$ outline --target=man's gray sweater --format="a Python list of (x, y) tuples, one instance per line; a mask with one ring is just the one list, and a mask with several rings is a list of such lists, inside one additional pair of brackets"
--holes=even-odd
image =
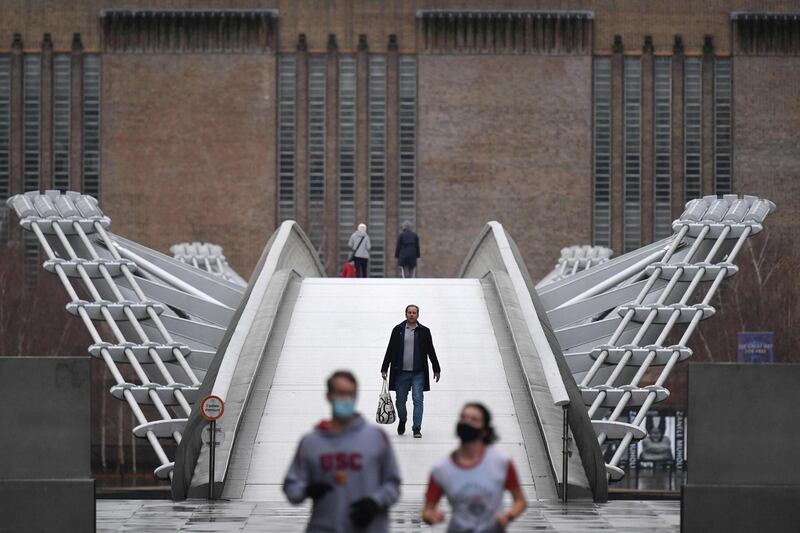
[[(394, 452), (386, 434), (379, 428), (368, 423), (359, 415), (340, 433), (331, 431), (329, 422), (323, 421), (310, 433), (303, 437), (284, 482), (283, 489), (289, 501), (296, 504), (306, 499), (306, 488), (313, 483), (327, 483), (333, 488), (314, 502), (311, 517), (307, 528), (307, 532), (349, 532), (382, 533), (388, 531), (388, 508), (399, 499), (400, 474)], [(350, 504), (368, 496), (378, 503), (381, 510), (366, 528), (357, 529), (349, 518)]]

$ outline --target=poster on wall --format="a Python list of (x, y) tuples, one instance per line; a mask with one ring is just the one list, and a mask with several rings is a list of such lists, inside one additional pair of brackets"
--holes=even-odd
[[(631, 443), (618, 462), (618, 466), (624, 470), (635, 469), (666, 469), (685, 470), (687, 465), (687, 448), (686, 444), (687, 428), (687, 416), (685, 410), (663, 409), (651, 409), (646, 415), (644, 428), (647, 433), (646, 437), (640, 441)], [(619, 448), (620, 440), (603, 442), (602, 449), (605, 463), (610, 463)], [(627, 414), (627, 422), (633, 424), (638, 411), (632, 408)]]
[(677, 470), (682, 470), (685, 468), (687, 457), (687, 426), (688, 428), (687, 418), (684, 411), (680, 410), (675, 410), (675, 466)]
[[(686, 433), (686, 419), (685, 412), (681, 410), (665, 409), (654, 409), (647, 412), (644, 423), (646, 435), (643, 439), (630, 444), (627, 455), (627, 463), (631, 468), (642, 469), (684, 469), (687, 461), (685, 441)], [(629, 414), (629, 422), (633, 423), (637, 413), (634, 409)]]
[(737, 335), (737, 360), (741, 363), (772, 363), (774, 360), (773, 352), (774, 340), (774, 332), (739, 332)]

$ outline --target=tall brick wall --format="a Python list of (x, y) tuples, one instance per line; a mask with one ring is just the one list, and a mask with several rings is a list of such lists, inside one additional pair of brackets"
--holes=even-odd
[(800, 57), (736, 57), (734, 61), (734, 187), (737, 192), (767, 197), (776, 202), (778, 209), (768, 220), (770, 233), (779, 233), (796, 247), (800, 242), (797, 231), (800, 220), (800, 105)]
[(454, 276), (470, 244), (486, 221), (499, 220), (516, 240), (535, 279), (549, 271), (561, 248), (567, 243), (589, 242), (591, 235), (591, 58), (587, 56), (430, 56), (419, 56), (418, 228), (423, 245), (420, 273), (425, 276)]
[(274, 9), (279, 11), (282, 50), (293, 51), (298, 33), (306, 33), (311, 51), (324, 51), (328, 34), (335, 33), (342, 50), (355, 50), (359, 34), (368, 34), (371, 42), (387, 43), (389, 34), (397, 35), (401, 52), (415, 52), (416, 27), (415, 18), (417, 10), (436, 9), (480, 10), (588, 10), (594, 12), (596, 25), (595, 41), (597, 49), (604, 50), (612, 41), (614, 35), (621, 35), (625, 42), (641, 42), (645, 35), (653, 35), (656, 51), (670, 51), (672, 36), (677, 33), (682, 34), (688, 49), (701, 49), (705, 33), (715, 35), (719, 51), (726, 52), (731, 50), (730, 13), (734, 11), (763, 11), (772, 12), (797, 11), (797, 0), (676, 0), (669, 2), (621, 0), (508, 0), (497, 1), (477, 0), (444, 1), (440, 0), (351, 0), (347, 2), (323, 0), (233, 0), (200, 2), (196, 0), (85, 0), (79, 3), (35, 0), (0, 0), (0, 50), (10, 45), (12, 33), (21, 33), (25, 43), (39, 43), (44, 32), (52, 32), (55, 49), (69, 49), (72, 32), (80, 32), (88, 49), (99, 49), (101, 45), (99, 18), (101, 9)]
[[(118, 219), (116, 230), (164, 251), (173, 241), (197, 238), (223, 243), (234, 267), (246, 274), (255, 263), (261, 243), (275, 226), (275, 51), (295, 53), (302, 41), (302, 56), (326, 52), (332, 34), (339, 54), (356, 54), (361, 35), (367, 44), (359, 59), (358, 214), (363, 219), (366, 195), (365, 54), (386, 54), (391, 41), (399, 54), (419, 54), (418, 216), (427, 251), (420, 273), (447, 276), (454, 272), (476, 228), (488, 218), (519, 220), (510, 229), (536, 272), (545, 272), (563, 245), (591, 240), (591, 54), (614, 54), (613, 248), (621, 249), (622, 56), (643, 54), (642, 221), (644, 243), (651, 239), (652, 139), (648, 134), (652, 114), (651, 65), (654, 56), (670, 54), (680, 41), (681, 57), (697, 56), (709, 43), (703, 83), (703, 180), (710, 193), (713, 154), (712, 56), (736, 55), (733, 148), (736, 191), (797, 197), (791, 178), (794, 153), (790, 148), (794, 109), (779, 113), (782, 95), (790, 96), (798, 75), (785, 58), (740, 56), (732, 30), (732, 11), (800, 11), (796, 0), (678, 0), (671, 2), (523, 0), (443, 2), (439, 0), (322, 2), (318, 0), (234, 0), (203, 3), (187, 0), (88, 0), (79, 4), (20, 0), (0, 0), (0, 53), (12, 57), (12, 192), (21, 189), (21, 54), (42, 54), (44, 81), (50, 74), (44, 43), (55, 53), (69, 52), (76, 32), (85, 53), (103, 53), (102, 139), (100, 188), (103, 205)], [(104, 49), (102, 11), (132, 9), (172, 12), (205, 9), (274, 9), (277, 38), (266, 53), (156, 55), (150, 50), (119, 56)], [(591, 36), (579, 56), (544, 55), (521, 56), (515, 51), (426, 55), (419, 10), (492, 11), (587, 11), (593, 13)], [(297, 216), (307, 227), (307, 123), (307, 82), (300, 59), (297, 82)], [(334, 232), (337, 177), (336, 68), (332, 61), (328, 76), (326, 225)], [(673, 196), (675, 213), (680, 211), (682, 184), (682, 60), (675, 58), (673, 72)], [(394, 186), (396, 97), (390, 86), (388, 93), (388, 248), (397, 224)], [(218, 221), (197, 215), (224, 191), (245, 204), (244, 213), (223, 215)], [(50, 118), (42, 116), (42, 188), (49, 188)], [(73, 118), (72, 184), (80, 184), (80, 120)], [(184, 212), (166, 214), (166, 198), (192, 187)], [(563, 216), (530, 215), (530, 207), (554, 206)], [(775, 113), (783, 129), (769, 129), (768, 113)], [(44, 82), (42, 109), (47, 115), (49, 89)], [(443, 228), (453, 227), (455, 238), (443, 238)], [(396, 69), (389, 68), (389, 84), (395, 83)], [(463, 119), (465, 107), (472, 111), (471, 122)], [(11, 44), (15, 34), (21, 37), (12, 51)], [(776, 169), (766, 176), (761, 165)], [(340, 266), (331, 258), (330, 273)], [(781, 141), (782, 153), (772, 156)]]
[(103, 57), (103, 102), (102, 133), (103, 155), (103, 208), (113, 219), (112, 229), (128, 238), (167, 253), (171, 243), (189, 240), (204, 240), (221, 244), (232, 266), (245, 277), (250, 273), (275, 225), (275, 55), (110, 55)]

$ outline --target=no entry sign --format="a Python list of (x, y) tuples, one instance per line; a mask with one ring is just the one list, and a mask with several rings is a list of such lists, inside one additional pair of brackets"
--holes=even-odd
[(218, 442), (216, 427), (216, 420), (220, 418), (224, 412), (224, 403), (222, 399), (214, 395), (208, 395), (203, 398), (200, 404), (201, 415), (209, 422), (209, 481), (208, 485), (209, 489), (209, 500), (215, 500), (215, 495), (214, 491), (215, 483), (214, 467), (215, 465), (215, 447)]
[(224, 412), (224, 403), (222, 399), (214, 395), (210, 395), (203, 398), (200, 407), (201, 413), (204, 418), (209, 421), (215, 421), (221, 417)]

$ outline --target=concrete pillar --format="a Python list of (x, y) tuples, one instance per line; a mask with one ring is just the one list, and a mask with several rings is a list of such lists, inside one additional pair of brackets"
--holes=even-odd
[(796, 531), (800, 516), (800, 468), (797, 461), (797, 442), (800, 437), (797, 424), (792, 423), (796, 417), (796, 387), (800, 379), (800, 364), (739, 364), (689, 363), (688, 368), (688, 412), (687, 451), (691, 461), (691, 472), (681, 498), (681, 531), (711, 533), (737, 531), (779, 532)]
[(356, 103), (356, 183), (355, 191), (356, 201), (356, 223), (366, 223), (368, 212), (367, 208), (369, 189), (368, 145), (369, 141), (368, 116), (368, 92), (369, 70), (369, 59), (366, 36), (360, 34), (356, 58), (356, 84), (357, 88)]
[(338, 211), (337, 207), (338, 181), (338, 132), (339, 128), (338, 113), (338, 47), (335, 34), (330, 34), (327, 49), (326, 98), (326, 157), (325, 170), (326, 174), (325, 201), (325, 222), (323, 244), (325, 252), (326, 271), (329, 276), (336, 275), (338, 268), (337, 245)]
[(70, 189), (76, 191), (81, 191), (82, 182), (83, 144), (83, 48), (80, 34), (76, 33), (73, 35), (71, 59), (70, 132)]
[(623, 253), (623, 212), (624, 208), (623, 195), (624, 171), (623, 161), (624, 155), (624, 135), (623, 120), (624, 110), (623, 93), (624, 89), (623, 68), (623, 45), (621, 36), (615, 36), (612, 52), (611, 90), (612, 96), (612, 148), (611, 207), (611, 246), (616, 255)]
[(308, 171), (308, 47), (305, 34), (299, 34), (296, 52), (295, 107), (296, 112), (295, 119), (295, 204), (296, 208), (295, 215), (296, 220), (305, 231), (309, 231), (308, 208), (308, 184), (309, 180)]
[(672, 179), (671, 202), (673, 218), (678, 218), (683, 211), (684, 203), (684, 140), (683, 136), (684, 124), (684, 50), (682, 38), (679, 34), (674, 37), (672, 68), (672, 145), (671, 149), (672, 159)]
[(0, 506), (3, 510), (3, 531), (95, 531), (95, 500), (94, 481), (91, 477), (91, 418), (90, 405), (91, 389), (89, 357), (0, 357), (0, 388), (3, 392), (4, 426), (0, 434)]
[(43, 39), (41, 50), (41, 77), (40, 154), (40, 167), (39, 178), (40, 190), (53, 189), (53, 164), (52, 145), (53, 125), (52, 121), (53, 115), (53, 45), (50, 33), (45, 33)]
[(20, 34), (16, 33), (13, 37), (11, 55), (11, 133), (10, 148), (11, 152), (10, 171), (10, 194), (13, 195), (22, 192), (23, 188), (22, 144), (23, 132), (23, 91), (23, 45)]
[(714, 194), (714, 97), (713, 81), (714, 59), (714, 45), (712, 36), (706, 34), (703, 48), (702, 101), (702, 190), (704, 195)]
[(394, 256), (395, 240), (399, 230), (398, 213), (399, 191), (398, 183), (399, 177), (398, 167), (399, 147), (398, 129), (399, 97), (399, 75), (398, 46), (396, 36), (390, 34), (387, 55), (387, 82), (386, 181), (386, 242), (385, 277), (397, 277), (397, 271)]
[(653, 54), (654, 50), (652, 37), (648, 35), (645, 39), (642, 56), (642, 126), (641, 149), (641, 223), (640, 232), (641, 244), (645, 245), (653, 242), (654, 234), (654, 146), (654, 65)]

